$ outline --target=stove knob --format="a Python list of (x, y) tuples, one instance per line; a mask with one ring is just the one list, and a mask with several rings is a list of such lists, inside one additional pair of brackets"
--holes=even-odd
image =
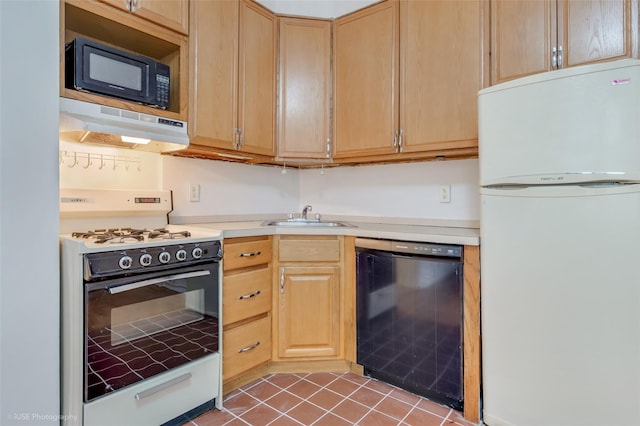
[(193, 258), (198, 259), (202, 258), (203, 252), (202, 248), (198, 247), (197, 247), (193, 249), (192, 254)]
[(176, 252), (175, 256), (178, 261), (182, 261), (186, 260), (187, 256), (187, 254), (186, 250), (182, 249), (181, 249)]
[(124, 256), (119, 259), (119, 265), (121, 269), (129, 269), (132, 265), (132, 258), (129, 256)]
[(171, 256), (169, 252), (163, 251), (165, 252), (161, 252), (158, 257), (159, 261), (163, 264), (165, 264), (169, 262), (171, 258)]
[(147, 266), (151, 265), (152, 261), (152, 257), (151, 254), (146, 253), (146, 254), (141, 255), (139, 261), (142, 266)]

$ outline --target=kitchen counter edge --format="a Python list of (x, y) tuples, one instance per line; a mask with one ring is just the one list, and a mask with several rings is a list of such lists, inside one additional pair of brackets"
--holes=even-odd
[(432, 226), (372, 223), (350, 221), (345, 223), (353, 226), (341, 227), (316, 227), (264, 226), (262, 221), (248, 221), (244, 222), (221, 222), (189, 223), (188, 227), (220, 231), (223, 239), (230, 238), (269, 235), (342, 235), (360, 237), (395, 240), (476, 246), (480, 246), (480, 232), (478, 228)]

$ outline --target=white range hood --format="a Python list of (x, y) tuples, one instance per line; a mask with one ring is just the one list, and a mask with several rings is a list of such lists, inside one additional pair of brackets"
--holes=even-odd
[[(168, 119), (162, 117), (61, 97), (60, 102), (60, 137), (75, 142), (115, 146), (145, 151), (162, 152), (174, 151), (186, 148), (189, 144), (189, 138), (187, 132), (187, 123), (183, 121)], [(132, 143), (123, 141), (123, 137), (128, 138), (139, 138)]]

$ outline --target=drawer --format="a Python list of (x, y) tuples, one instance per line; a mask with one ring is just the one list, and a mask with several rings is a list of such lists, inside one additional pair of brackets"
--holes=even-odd
[(270, 238), (265, 240), (241, 242), (224, 244), (223, 265), (223, 270), (225, 271), (253, 266), (257, 265), (270, 263), (272, 259), (272, 243)]
[(225, 275), (223, 279), (223, 325), (230, 324), (271, 310), (272, 300), (271, 289), (272, 273), (272, 269), (269, 265), (269, 267), (236, 274)]
[(288, 261), (311, 261), (340, 262), (340, 240), (336, 239), (279, 239), (279, 261), (283, 262)]
[(223, 332), (223, 376), (224, 380), (231, 378), (262, 363), (270, 360), (271, 356), (271, 316), (269, 315), (263, 318)]

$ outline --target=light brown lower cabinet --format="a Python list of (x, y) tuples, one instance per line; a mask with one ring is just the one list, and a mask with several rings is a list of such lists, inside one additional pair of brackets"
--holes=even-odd
[(270, 360), (271, 356), (271, 318), (269, 314), (261, 318), (236, 327), (224, 331), (223, 336), (223, 376), (225, 380), (232, 378), (254, 367)]
[(272, 337), (271, 333), (272, 283), (272, 241), (270, 236), (252, 237), (228, 239), (224, 241), (222, 305), (223, 331), (222, 345), (223, 359), (223, 380), (226, 386), (238, 376), (268, 362), (271, 358)]
[(308, 267), (288, 266), (281, 266), (280, 270), (278, 302), (278, 358), (315, 357), (337, 357), (340, 352), (340, 266), (312, 266)]
[(344, 237), (338, 236), (276, 236), (274, 249), (276, 262), (274, 270), (274, 340), (273, 357), (274, 361), (299, 359), (312, 360), (344, 358), (343, 331), (343, 285), (342, 272), (344, 245)]

